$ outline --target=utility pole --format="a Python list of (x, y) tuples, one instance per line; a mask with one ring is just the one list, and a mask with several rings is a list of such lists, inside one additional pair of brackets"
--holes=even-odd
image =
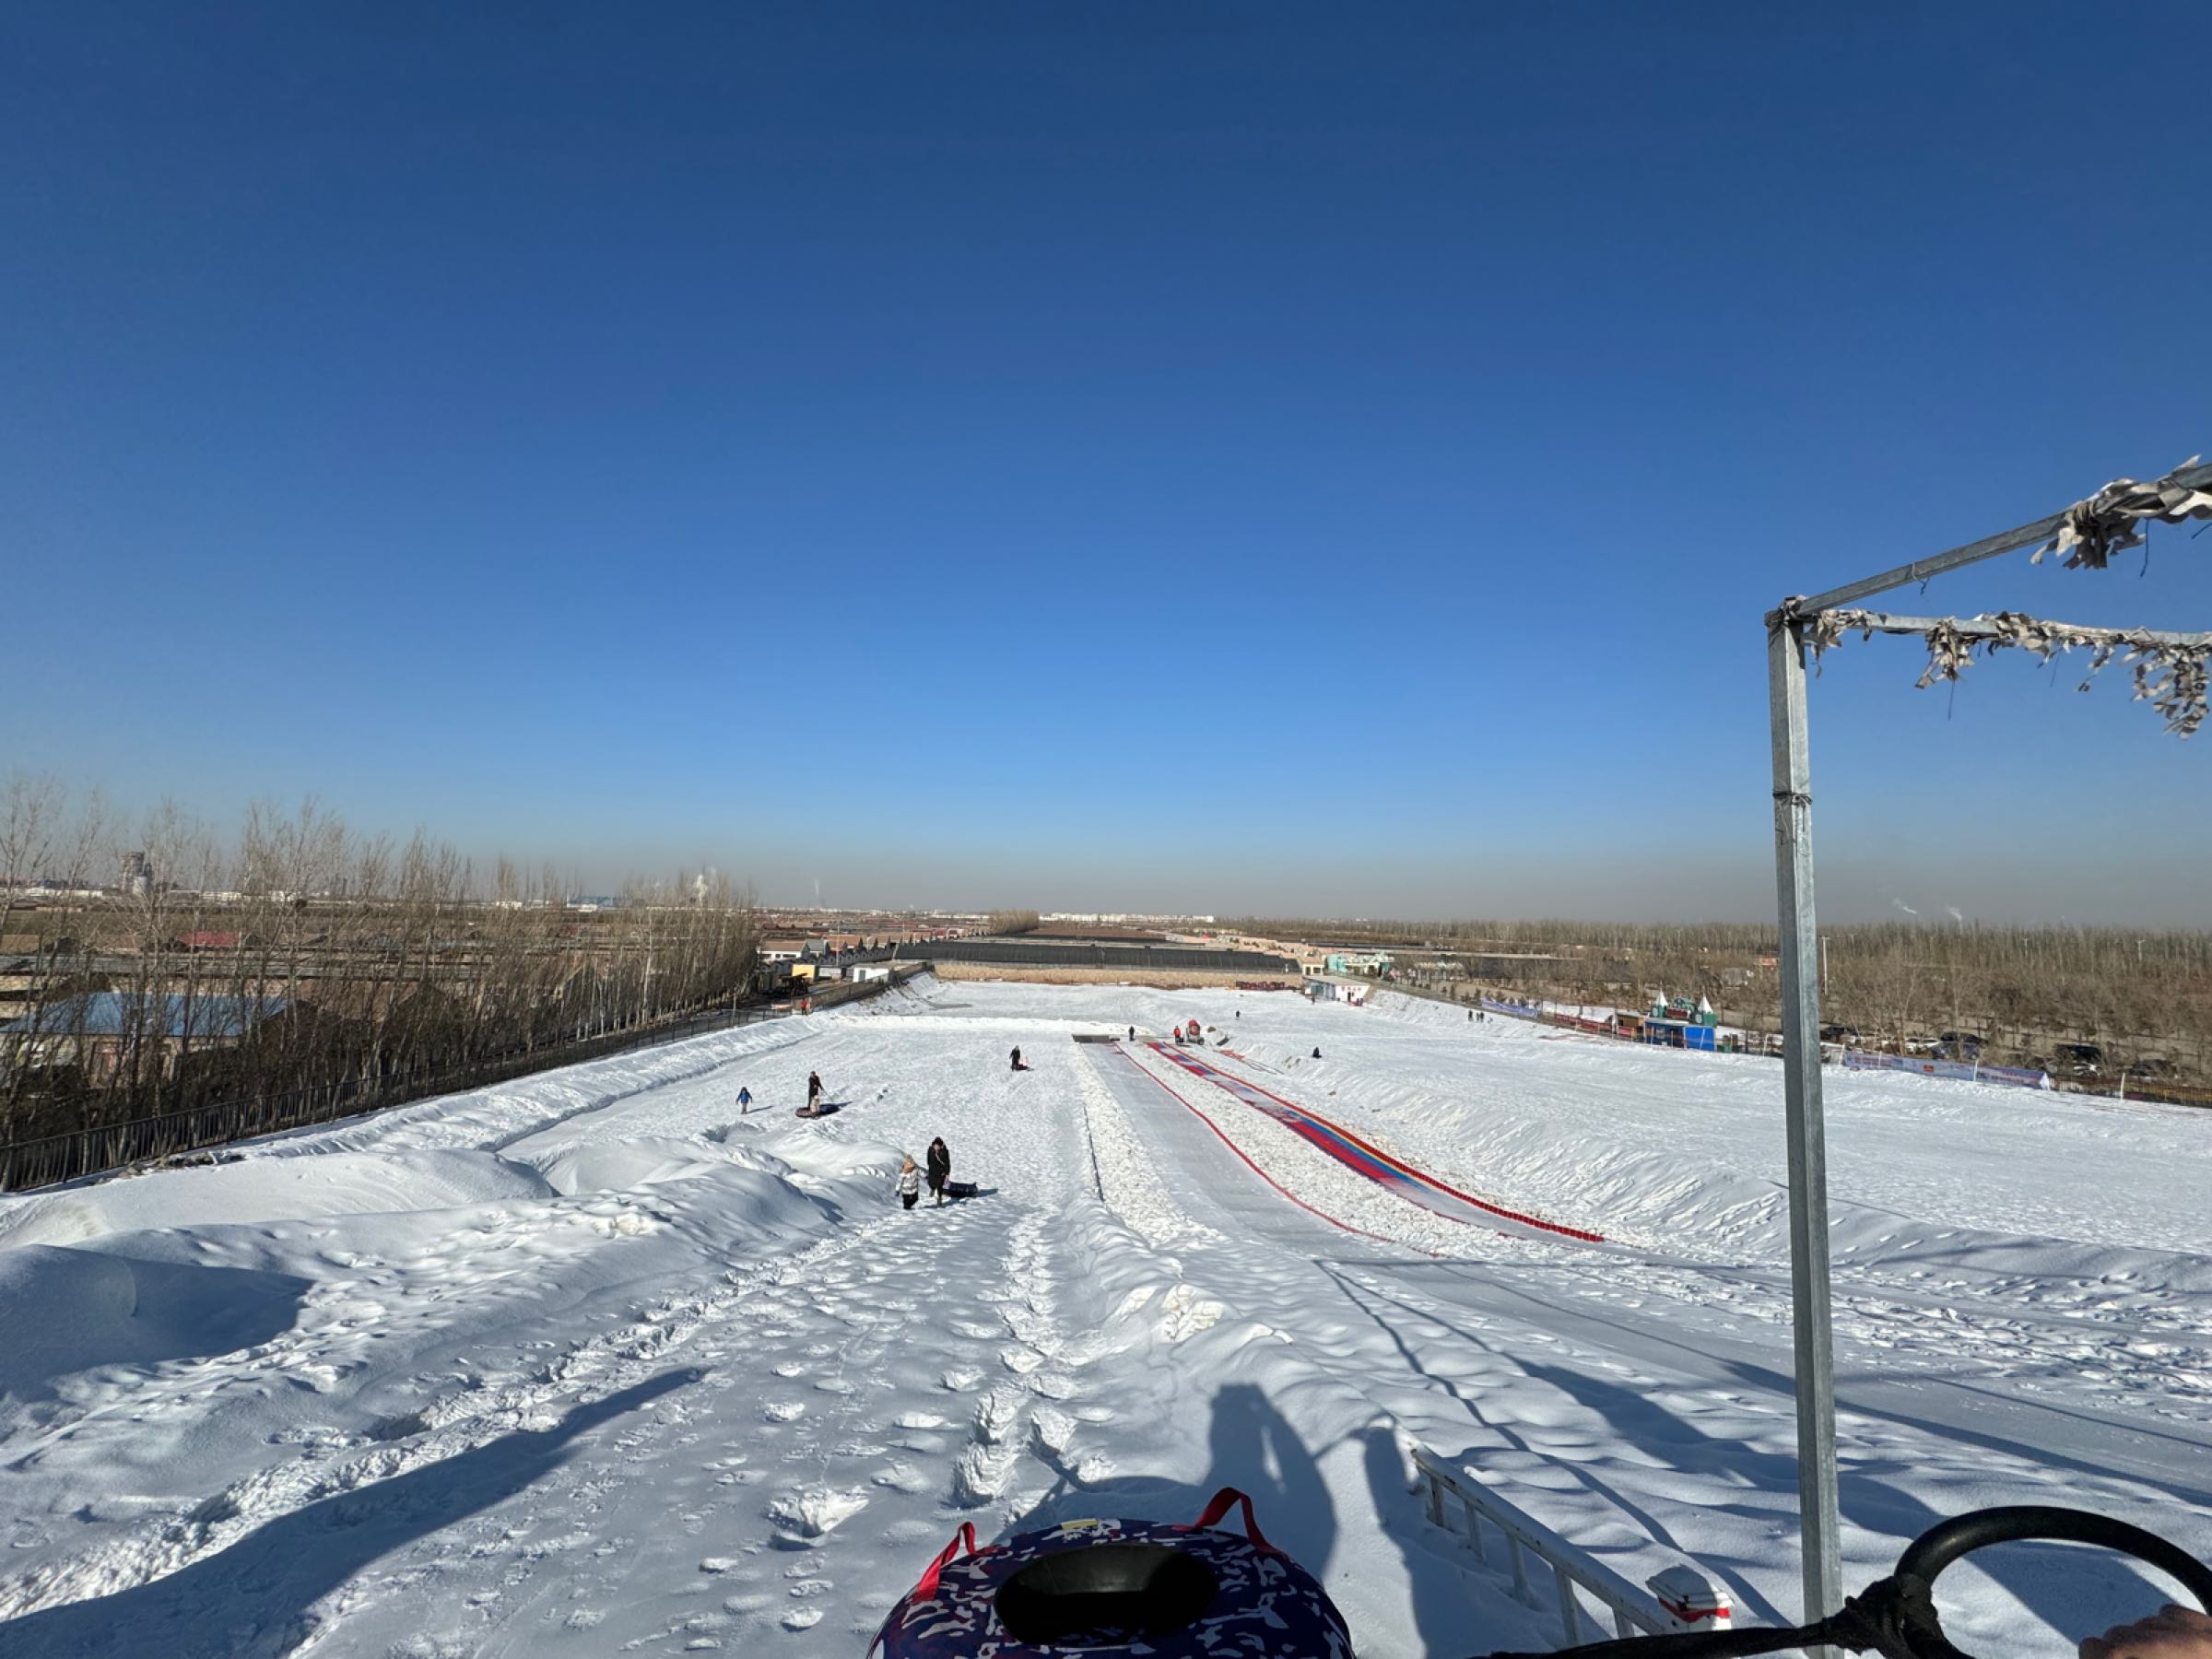
[(1792, 1278), (1804, 1618), (1810, 1621), (1826, 1618), (1842, 1606), (1830, 1298), (1829, 1223), (1819, 1026), (1821, 943), (1817, 933), (1811, 838), (1806, 648), (1800, 626), (1791, 616), (1778, 616), (1769, 625), (1771, 716), (1780, 931), (1782, 1014), (1785, 1042), (1785, 1114), (1791, 1212)]

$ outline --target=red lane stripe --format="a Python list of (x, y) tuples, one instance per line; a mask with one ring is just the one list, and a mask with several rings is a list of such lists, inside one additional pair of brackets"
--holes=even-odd
[[(1601, 1234), (1508, 1209), (1462, 1191), (1427, 1172), (1398, 1159), (1316, 1112), (1284, 1099), (1240, 1074), (1229, 1073), (1226, 1068), (1211, 1067), (1292, 1112), (1310, 1117), (1394, 1169), (1484, 1211), (1532, 1228), (1594, 1243), (1606, 1241)], [(1192, 1064), (1155, 1042), (1154, 1048), (1189, 1068)]]
[(1383, 1238), (1352, 1226), (1318, 1208), (1294, 1194), (1271, 1177), (1207, 1117), (1163, 1079), (1138, 1064), (1135, 1068), (1168, 1093), (1203, 1124), (1248, 1167), (1278, 1194), (1301, 1208), (1342, 1230), (1374, 1241), (1398, 1245), (1435, 1258), (1436, 1253), (1402, 1241)]

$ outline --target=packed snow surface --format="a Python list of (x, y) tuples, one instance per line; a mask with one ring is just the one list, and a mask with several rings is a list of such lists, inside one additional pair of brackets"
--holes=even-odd
[[(1188, 1521), (1218, 1485), (1250, 1491), (1268, 1534), (1322, 1578), (1370, 1659), (1556, 1646), (1558, 1631), (1425, 1515), (1406, 1459), (1416, 1444), (1454, 1463), (1633, 1583), (1686, 1559), (1734, 1592), (1742, 1622), (1794, 1618), (1798, 1603), (1780, 1069), (1765, 1060), (1641, 1050), (1386, 995), (1366, 1009), (1257, 993), (926, 982), (856, 1008), (708, 1036), (240, 1148), (222, 1160), (0, 1201), (0, 1652), (15, 1656), (361, 1654), (394, 1659), (712, 1652), (854, 1656), (961, 1521), (988, 1539), (1090, 1513)], [(1990, 1502), (2075, 1503), (2132, 1519), (2212, 1555), (2212, 1206), (2205, 1203), (2208, 1114), (1887, 1074), (1829, 1076), (1846, 1572), (1855, 1589), (1936, 1518)], [(1985, 1557), (1944, 1604), (1955, 1640), (1971, 1653), (2052, 1653), (2168, 1594), (2106, 1556), (2024, 1547)], [(1359, 1175), (1226, 1088), (1133, 1043), (1194, 1017), (1215, 1028), (1209, 1062), (1488, 1202), (1603, 1235), (1602, 1244), (1452, 1219)], [(901, 1210), (895, 1175), (937, 1135), (976, 1197)], [(813, 1069), (842, 1109), (816, 1122), (793, 1116)]]

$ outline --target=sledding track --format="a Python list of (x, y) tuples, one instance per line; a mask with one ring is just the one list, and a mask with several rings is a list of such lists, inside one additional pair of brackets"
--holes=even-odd
[(1182, 1048), (1156, 1041), (1147, 1046), (1185, 1071), (1210, 1083), (1284, 1125), (1349, 1169), (1437, 1215), (1470, 1225), (1508, 1222), (1521, 1228), (1589, 1243), (1605, 1243), (1603, 1235), (1501, 1206), (1465, 1192), (1377, 1147), (1326, 1118)]
[[(1386, 1243), (1394, 1241), (1358, 1228), (1290, 1192), (1186, 1097), (1164, 1079), (1130, 1063), (1132, 1068), (1159, 1088), (1202, 1124), (1247, 1168), (1284, 1199), (1335, 1228), (1351, 1234)], [(1130, 1057), (1118, 1043), (1112, 1049), (1118, 1060), (1127, 1062)]]

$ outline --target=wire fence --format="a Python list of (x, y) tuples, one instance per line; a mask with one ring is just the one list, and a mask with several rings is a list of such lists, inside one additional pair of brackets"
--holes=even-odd
[[(482, 1056), (435, 1070), (370, 1077), (356, 1077), (273, 1095), (231, 1100), (0, 1144), (0, 1192), (26, 1191), (284, 1131), (326, 1124), (414, 1101), (782, 1016), (789, 1008), (771, 1004), (749, 1004), (664, 1016), (574, 1041)], [(809, 997), (812, 1007), (826, 1008), (879, 994), (927, 968), (918, 963), (888, 980), (826, 985)]]

